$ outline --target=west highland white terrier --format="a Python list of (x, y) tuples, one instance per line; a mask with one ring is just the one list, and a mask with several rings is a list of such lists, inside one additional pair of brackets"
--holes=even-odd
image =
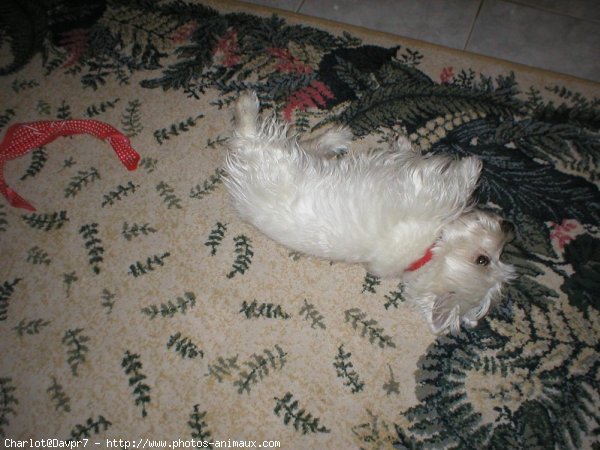
[(503, 286), (514, 277), (514, 267), (499, 261), (503, 248), (512, 235), (512, 226), (496, 215), (476, 208), (471, 200), (483, 165), (475, 156), (458, 160), (446, 155), (423, 155), (411, 146), (407, 139), (401, 139), (388, 151), (344, 154), (353, 136), (347, 128), (335, 128), (316, 138), (303, 142), (288, 134), (288, 127), (273, 116), (262, 121), (259, 117), (259, 103), (255, 93), (244, 93), (238, 100), (235, 110), (235, 127), (225, 165), (227, 175), (224, 181), (242, 218), (276, 241), (294, 250), (326, 259), (364, 264), (371, 274), (382, 277), (399, 277), (404, 286), (404, 297), (419, 306), (434, 333), (446, 331), (458, 332), (461, 324), (472, 328), (489, 310), (491, 305), (499, 299)]

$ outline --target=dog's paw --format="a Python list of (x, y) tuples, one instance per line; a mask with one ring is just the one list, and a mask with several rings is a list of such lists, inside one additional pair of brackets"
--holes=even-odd
[(239, 118), (240, 117), (250, 116), (255, 117), (258, 113), (260, 104), (257, 96), (254, 91), (250, 91), (242, 93), (237, 101), (236, 106), (236, 112)]
[(332, 155), (336, 157), (341, 157), (345, 156), (348, 152), (348, 148), (345, 146), (341, 146), (343, 147), (336, 147), (331, 150)]
[(348, 147), (353, 137), (351, 130), (345, 127), (338, 127), (329, 130), (315, 140), (314, 151), (324, 157), (337, 157), (345, 155), (348, 151)]
[(407, 136), (400, 135), (396, 141), (395, 145), (397, 150), (402, 153), (420, 153), (420, 151), (415, 147)]
[(245, 92), (239, 97), (235, 106), (235, 115), (236, 131), (239, 135), (244, 136), (254, 135), (256, 133), (258, 112), (259, 112), (260, 104), (257, 96), (255, 92)]
[(352, 132), (349, 128), (342, 126), (332, 131), (331, 141), (330, 144), (333, 152), (337, 154), (344, 154), (348, 152), (348, 147), (353, 138)]

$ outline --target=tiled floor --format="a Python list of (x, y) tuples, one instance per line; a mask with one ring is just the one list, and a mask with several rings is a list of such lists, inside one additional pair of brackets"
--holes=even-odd
[(550, 70), (564, 73), (600, 82), (600, 0), (244, 0), (250, 3), (265, 5), (387, 32)]

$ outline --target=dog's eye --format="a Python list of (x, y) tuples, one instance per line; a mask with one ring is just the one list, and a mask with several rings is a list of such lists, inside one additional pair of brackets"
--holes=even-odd
[(485, 266), (489, 265), (490, 261), (489, 257), (488, 257), (484, 255), (479, 255), (476, 260), (476, 264), (483, 266)]

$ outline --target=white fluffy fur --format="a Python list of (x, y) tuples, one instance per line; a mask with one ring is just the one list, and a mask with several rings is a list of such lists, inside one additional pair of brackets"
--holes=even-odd
[[(405, 287), (405, 296), (420, 306), (432, 330), (437, 333), (448, 329), (457, 333), (461, 323), (472, 327), (486, 314), (491, 304), (499, 298), (503, 284), (513, 277), (514, 269), (498, 260), (507, 237), (499, 217), (473, 208), (470, 200), (481, 172), (481, 163), (475, 156), (457, 160), (447, 156), (424, 156), (413, 149), (407, 140), (401, 140), (389, 151), (364, 154), (349, 154), (337, 159), (330, 156), (344, 152), (352, 137), (346, 128), (333, 129), (317, 138), (301, 143), (294, 137), (288, 137), (287, 127), (272, 118), (261, 121), (258, 116), (259, 104), (255, 94), (243, 94), (236, 105), (236, 126), (226, 161), (227, 176), (225, 181), (240, 215), (271, 238), (297, 251), (324, 258), (364, 264), (370, 273), (383, 277), (401, 277)], [(432, 260), (416, 271), (406, 272), (406, 268), (421, 257), (434, 244)], [(486, 265), (476, 263), (481, 254), (490, 261)]]

